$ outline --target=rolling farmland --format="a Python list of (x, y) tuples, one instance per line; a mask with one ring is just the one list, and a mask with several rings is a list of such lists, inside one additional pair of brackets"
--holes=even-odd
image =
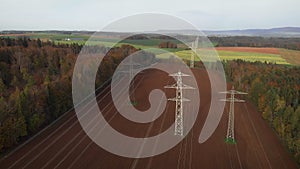
[[(49, 40), (54, 42), (57, 44), (71, 44), (76, 43), (82, 45), (102, 45), (108, 47), (118, 46), (125, 45), (131, 45), (136, 48), (143, 49), (147, 49), (151, 48), (151, 52), (157, 55), (158, 58), (167, 58), (170, 56), (168, 54), (164, 54), (161, 50), (157, 50), (154, 48), (158, 48), (159, 43), (165, 41), (170, 41), (179, 45), (178, 49), (166, 48), (163, 49), (167, 52), (173, 52), (179, 57), (183, 59), (190, 60), (191, 51), (185, 49), (185, 47), (181, 45), (181, 42), (174, 40), (149, 39), (129, 39), (121, 40), (121, 38), (116, 36), (114, 37), (106, 35), (96, 37), (91, 40), (87, 41), (91, 35), (82, 33), (67, 34), (57, 33), (28, 33), (26, 34), (6, 34), (0, 35), (0, 37), (5, 37), (16, 38), (26, 36), (30, 38), (35, 39), (39, 38), (45, 41)], [(234, 60), (239, 59), (252, 62), (256, 61), (263, 62), (281, 64), (290, 65), (288, 64), (296, 65), (300, 65), (300, 52), (298, 51), (278, 48), (262, 47), (217, 47), (215, 48), (219, 55), (221, 60)], [(196, 61), (200, 60), (196, 57)]]
[(229, 1), (222, 3), (212, 1), (205, 3), (198, 1), (151, 1), (143, 3), (136, 1), (79, 1), (56, 2), (47, 0), (42, 2), (24, 1), (17, 3), (7, 0), (3, 0), (0, 33), (0, 169), (300, 169), (300, 22), (296, 20), (300, 15), (300, 0), (291, 2), (276, 0), (271, 3), (256, 1), (243, 2)]

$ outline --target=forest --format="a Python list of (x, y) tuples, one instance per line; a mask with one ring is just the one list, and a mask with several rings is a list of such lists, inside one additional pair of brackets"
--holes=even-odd
[(224, 68), (228, 78), (237, 89), (248, 92), (248, 100), (255, 105), (261, 114), (262, 118), (266, 120), (276, 133), (281, 140), (293, 155), (299, 165), (300, 163), (300, 87), (300, 67), (296, 67), (257, 62), (252, 63), (239, 60), (231, 61), (224, 62)]
[[(40, 39), (34, 40), (25, 37), (12, 39), (8, 38), (0, 38), (0, 131), (0, 153), (5, 153), (30, 137), (52, 122), (67, 111), (72, 110), (73, 106), (72, 97), (72, 75), (75, 62), (77, 57), (81, 50), (82, 46), (77, 44), (58, 44), (48, 41), (43, 43)], [(138, 50), (131, 46), (127, 45), (110, 49), (102, 46), (88, 46), (89, 50), (95, 50), (108, 51), (102, 62), (98, 71), (95, 87), (99, 86), (110, 78), (118, 65), (124, 58)], [(152, 62), (151, 57), (147, 57), (150, 63)], [(155, 58), (153, 54), (152, 59)]]

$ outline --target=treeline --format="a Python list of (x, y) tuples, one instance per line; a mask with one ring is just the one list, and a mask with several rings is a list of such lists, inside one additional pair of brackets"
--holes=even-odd
[(72, 107), (71, 90), (71, 80), (72, 70), (76, 57), (82, 47), (76, 44), (68, 45), (57, 45), (49, 41), (44, 43), (40, 40), (33, 40), (25, 38), (13, 39), (8, 38), (4, 39), (0, 39), (0, 153), (12, 147), (29, 136), (35, 133), (58, 117), (64, 112)]
[(161, 42), (158, 46), (160, 48), (177, 48), (177, 44), (173, 43), (169, 41), (165, 42)]
[(233, 36), (231, 37), (209, 37), (210, 40), (218, 47), (269, 47), (282, 48), (294, 50), (300, 50), (300, 38), (291, 38), (263, 37), (259, 37), (239, 36)]
[[(60, 116), (65, 112), (73, 108), (71, 83), (74, 65), (78, 55), (83, 46), (76, 44), (56, 44), (50, 41), (44, 42), (38, 39), (34, 40), (26, 38), (13, 39), (5, 38), (0, 39), (0, 153), (8, 150), (37, 132)], [(109, 51), (106, 47), (100, 46), (91, 46), (85, 48), (91, 51), (108, 52), (103, 61), (98, 71), (98, 75), (96, 81), (98, 86), (111, 77), (118, 64), (127, 56), (137, 51), (134, 47), (125, 44), (124, 46), (113, 48)], [(148, 60), (149, 64), (155, 58), (153, 54), (152, 60)]]
[(62, 31), (56, 30), (40, 31), (25, 31), (19, 30), (21, 31), (17, 30), (12, 30), (8, 31), (1, 31), (0, 34), (4, 35), (7, 34), (30, 34), (34, 33), (35, 35), (35, 33), (50, 34), (64, 34), (68, 35), (77, 34), (91, 34), (91, 35), (95, 33), (94, 31)]
[(269, 122), (269, 123), (286, 145), (292, 153), (299, 164), (300, 164), (300, 67), (293, 67), (282, 65), (269, 64), (258, 62), (253, 63), (240, 60), (235, 61), (229, 61), (224, 63), (224, 67), (227, 75), (234, 85), (238, 89), (249, 93), (248, 98), (253, 103), (256, 105), (263, 118)]

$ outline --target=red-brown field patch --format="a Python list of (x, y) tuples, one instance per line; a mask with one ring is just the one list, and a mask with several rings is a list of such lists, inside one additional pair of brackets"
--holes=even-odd
[(218, 52), (219, 50), (222, 51), (228, 51), (245, 52), (252, 52), (259, 53), (276, 54), (280, 54), (280, 50), (279, 52), (278, 48), (265, 48), (249, 47), (217, 47), (215, 48)]

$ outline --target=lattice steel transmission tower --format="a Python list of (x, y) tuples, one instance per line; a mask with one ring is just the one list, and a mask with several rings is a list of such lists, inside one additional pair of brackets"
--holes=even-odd
[(245, 102), (245, 100), (242, 100), (235, 98), (235, 95), (240, 94), (244, 95), (249, 93), (240, 92), (233, 89), (235, 88), (233, 86), (232, 89), (228, 91), (223, 92), (219, 92), (221, 93), (230, 94), (230, 98), (222, 99), (220, 101), (230, 102), (229, 114), (227, 130), (227, 134), (225, 140), (225, 142), (235, 144), (236, 142), (234, 135), (234, 103), (237, 102)]
[(183, 84), (182, 79), (182, 77), (186, 77), (191, 76), (186, 74), (185, 74), (180, 71), (179, 72), (172, 74), (171, 74), (168, 76), (176, 77), (176, 83), (172, 85), (165, 86), (165, 88), (172, 88), (176, 89), (176, 94), (175, 98), (170, 98), (167, 100), (171, 101), (175, 101), (176, 105), (175, 110), (175, 130), (174, 134), (176, 135), (183, 136), (184, 129), (183, 128), (183, 102), (190, 101), (189, 99), (184, 98), (182, 93), (183, 89), (194, 89), (193, 87)]
[(198, 36), (194, 42), (192, 42), (192, 45), (191, 55), (190, 64), (190, 68), (194, 68), (195, 53), (194, 51), (196, 51), (198, 47), (198, 38), (199, 40)]
[(137, 102), (134, 96), (134, 88), (135, 90), (134, 82), (132, 82), (131, 86), (130, 83), (130, 79), (133, 80), (134, 80), (133, 77), (134, 79), (134, 74), (140, 70), (138, 69), (144, 65), (142, 65), (133, 61), (132, 57), (130, 57), (128, 62), (127, 63), (123, 63), (122, 65), (127, 67), (129, 68), (124, 68), (126, 69), (118, 72), (123, 73), (129, 73), (129, 94), (133, 100), (131, 101), (130, 99), (129, 102), (133, 105), (137, 105)]

